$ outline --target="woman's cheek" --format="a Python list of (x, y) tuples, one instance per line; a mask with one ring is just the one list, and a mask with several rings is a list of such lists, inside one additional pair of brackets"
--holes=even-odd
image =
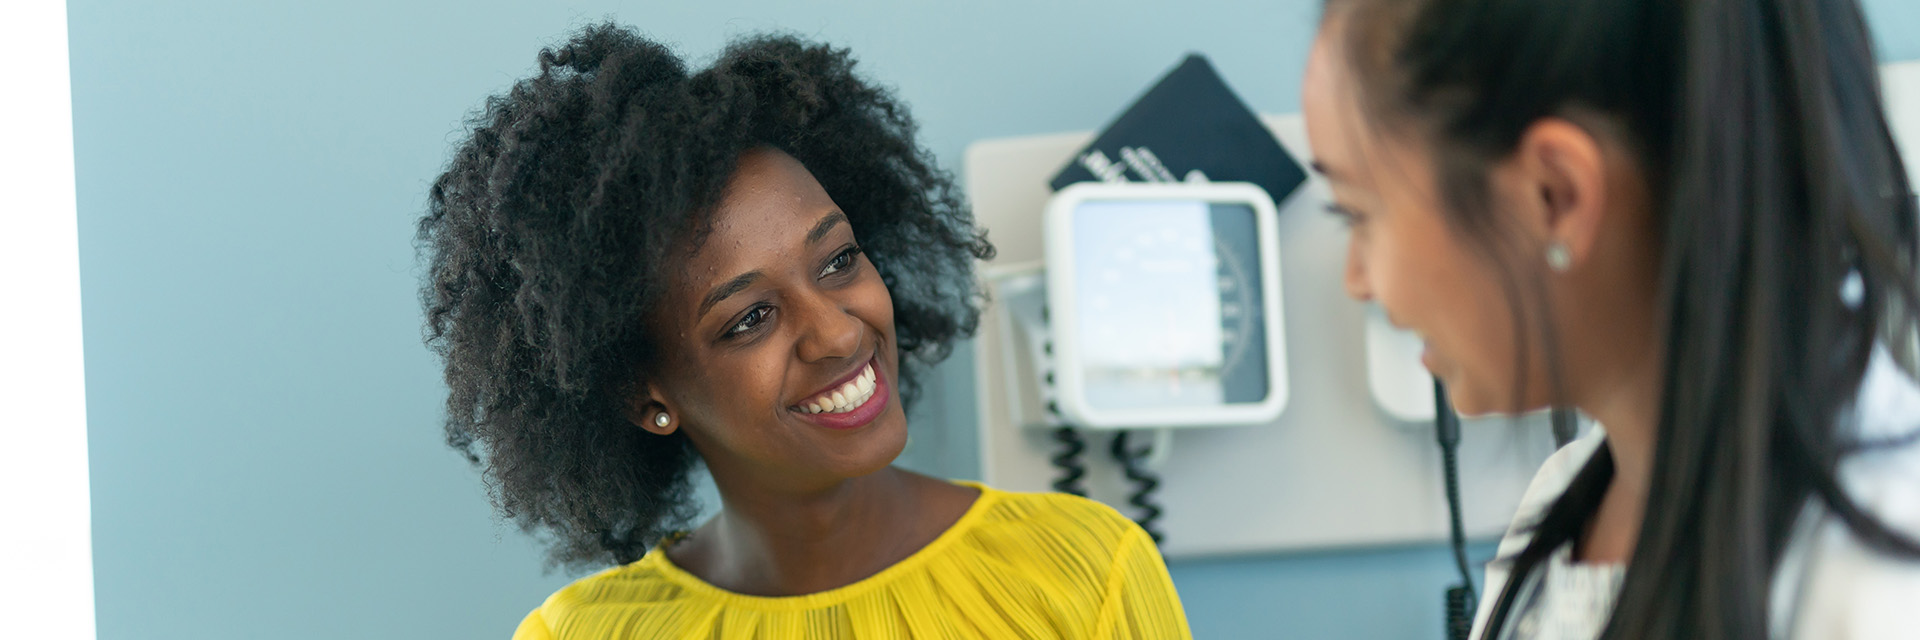
[(869, 268), (862, 282), (860, 298), (863, 315), (869, 324), (879, 331), (884, 339), (883, 349), (895, 349), (896, 328), (894, 322), (894, 312), (890, 291), (874, 269)]

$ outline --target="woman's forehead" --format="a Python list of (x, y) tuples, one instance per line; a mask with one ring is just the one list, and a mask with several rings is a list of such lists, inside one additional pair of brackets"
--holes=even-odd
[(756, 148), (743, 153), (716, 207), (707, 222), (704, 237), (695, 251), (695, 256), (725, 262), (749, 259), (769, 249), (800, 244), (823, 217), (838, 210), (819, 183), (797, 159), (776, 149)]
[(1312, 150), (1315, 168), (1332, 180), (1350, 182), (1357, 177), (1360, 162), (1357, 135), (1362, 117), (1349, 83), (1349, 66), (1341, 49), (1343, 39), (1339, 34), (1341, 30), (1336, 21), (1329, 21), (1321, 30), (1313, 45), (1302, 87), (1302, 110)]
[(711, 288), (755, 272), (766, 274), (808, 254), (806, 250), (847, 220), (811, 174), (795, 158), (777, 150), (763, 148), (744, 152), (720, 202), (706, 221), (695, 248), (688, 256), (677, 288), (687, 295), (702, 296)]

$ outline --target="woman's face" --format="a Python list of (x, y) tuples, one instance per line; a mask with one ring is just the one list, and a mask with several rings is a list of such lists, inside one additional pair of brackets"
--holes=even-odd
[[(1317, 169), (1328, 179), (1337, 209), (1351, 220), (1351, 234), (1344, 276), (1347, 292), (1356, 299), (1378, 303), (1395, 326), (1418, 333), (1427, 346), (1422, 363), (1447, 385), (1451, 402), (1463, 415), (1529, 409), (1545, 406), (1549, 393), (1541, 349), (1533, 349), (1523, 373), (1515, 364), (1518, 337), (1498, 269), (1446, 223), (1431, 157), (1421, 146), (1366, 120), (1347, 60), (1340, 18), (1324, 24), (1312, 50), (1303, 86), (1303, 111)], [(1513, 397), (1521, 375), (1527, 376), (1527, 398)], [(1501, 185), (1494, 185), (1494, 198), (1500, 198)]]
[(796, 490), (875, 472), (891, 463), (905, 446), (906, 425), (896, 386), (898, 367), (891, 296), (872, 264), (860, 253), (847, 218), (804, 166), (782, 151), (758, 148), (743, 154), (713, 217), (711, 232), (680, 269), (654, 321), (664, 357), (634, 418), (641, 427), (664, 432), (651, 421), (663, 409), (673, 420), (668, 429), (684, 429), (720, 483), (752, 475)]

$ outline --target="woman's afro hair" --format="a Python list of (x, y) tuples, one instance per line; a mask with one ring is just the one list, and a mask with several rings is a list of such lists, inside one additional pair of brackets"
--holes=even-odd
[(914, 140), (916, 127), (902, 103), (859, 77), (849, 52), (781, 35), (736, 40), (709, 68), (694, 73), (665, 47), (620, 26), (605, 23), (580, 30), (563, 45), (539, 52), (539, 72), (486, 101), (444, 172), (434, 181), (418, 238), (429, 265), (422, 293), (428, 345), (443, 358), (449, 392), (445, 430), (448, 443), (482, 468), (497, 509), (524, 530), (549, 541), (551, 564), (572, 570), (635, 560), (668, 532), (685, 526), (696, 511), (689, 478), (698, 456), (682, 435), (657, 436), (629, 423), (624, 398), (645, 381), (657, 350), (644, 329), (669, 273), (662, 265), (687, 255), (698, 242), (741, 153), (754, 147), (778, 147), (807, 167), (842, 210), (893, 297), (903, 398), (916, 396), (915, 373), (949, 355), (952, 341), (973, 334), (979, 313), (972, 261), (993, 255), (947, 175)]

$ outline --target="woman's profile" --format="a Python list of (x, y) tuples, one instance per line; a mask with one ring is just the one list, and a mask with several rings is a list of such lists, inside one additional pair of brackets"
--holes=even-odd
[[(1066, 495), (1010, 493), (922, 476), (891, 466), (904, 447), (916, 377), (976, 327), (973, 261), (992, 254), (950, 181), (913, 138), (915, 126), (903, 104), (856, 74), (848, 52), (783, 36), (736, 41), (707, 68), (692, 71), (668, 49), (619, 26), (600, 24), (539, 55), (539, 72), (488, 100), (433, 189), (419, 233), (430, 264), (424, 295), (430, 343), (445, 361), (449, 442), (481, 466), (500, 513), (549, 543), (554, 562), (570, 568), (609, 567), (555, 593), (524, 619), (515, 638), (1186, 638), (1186, 622), (1161, 558), (1145, 532), (1108, 507)], [(690, 530), (692, 473), (710, 473), (723, 502), (718, 515)]]
[(1601, 426), (1551, 457), (1538, 474), (1488, 574), (1474, 637), (1674, 640), (1730, 638), (1913, 638), (1920, 626), (1920, 389), (1915, 377), (1920, 291), (1916, 291), (1917, 212), (1911, 184), (1882, 112), (1873, 45), (1855, 0), (1329, 0), (1308, 67), (1302, 100), (1313, 151), (1352, 233), (1344, 279), (1352, 296), (1378, 303), (1395, 323), (1423, 336), (1428, 366), (1463, 413), (1516, 413), (1554, 406), (1579, 409)]

